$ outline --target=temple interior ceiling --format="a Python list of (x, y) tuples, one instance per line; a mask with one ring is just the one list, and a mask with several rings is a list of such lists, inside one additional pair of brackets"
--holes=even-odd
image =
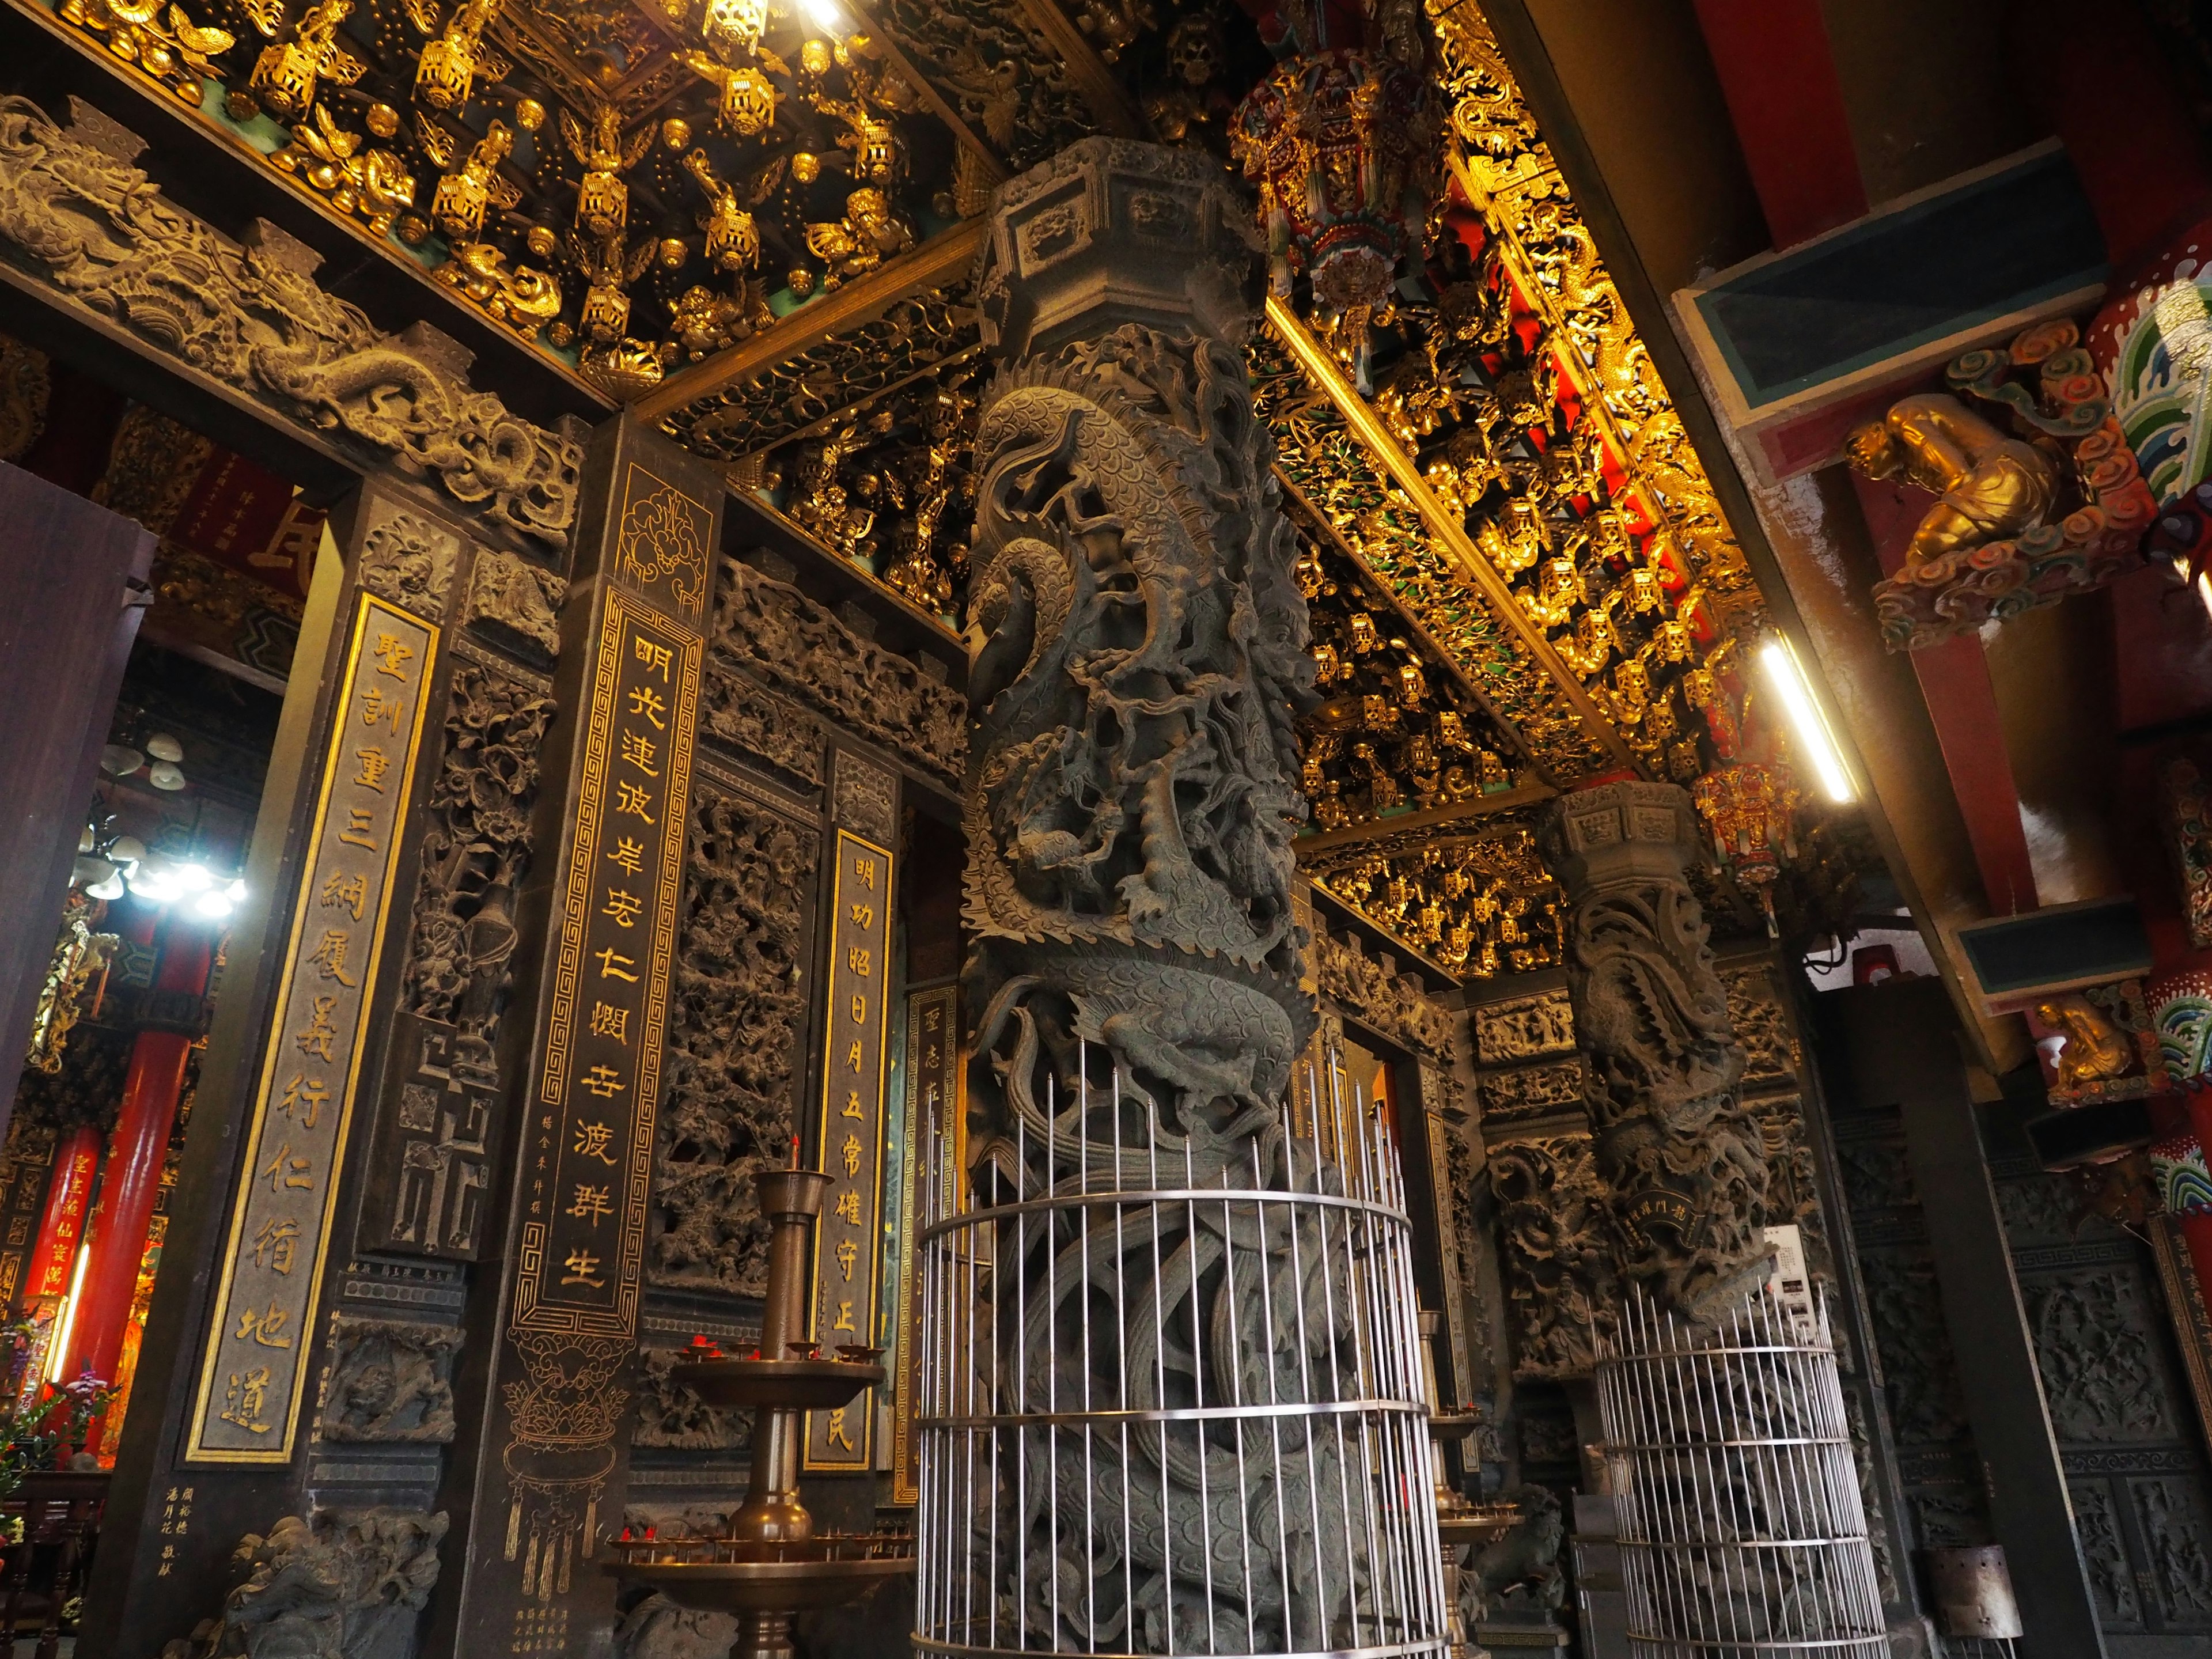
[[(1094, 132), (1204, 146), (1259, 191), (1277, 289), (1248, 350), (1312, 611), (1318, 682), (1305, 726), (1304, 868), (1344, 904), (1452, 978), (1541, 967), (1557, 957), (1557, 893), (1532, 851), (1531, 825), (1550, 795), (1600, 777), (1632, 773), (1690, 786), (1722, 856), (1707, 884), (1723, 930), (1765, 931), (1765, 908), (1799, 922), (1846, 908), (1865, 838), (1801, 793), (1749, 664), (1767, 622), (1760, 596), (1667, 390), (1475, 0), (1377, 6), (1374, 61), (1412, 52), (1429, 66), (1417, 85), (1375, 82), (1319, 118), (1279, 11), (1141, 0), (594, 0), (556, 6), (532, 0), (185, 0), (160, 15), (112, 0), (60, 0), (58, 18), (201, 111), (203, 119), (608, 399), (623, 401), (953, 635), (974, 494), (972, 433), (988, 371), (968, 285), (993, 185)], [(1328, 180), (1382, 176), (1408, 205), (1393, 283), (1356, 300), (1284, 262), (1285, 230)]]

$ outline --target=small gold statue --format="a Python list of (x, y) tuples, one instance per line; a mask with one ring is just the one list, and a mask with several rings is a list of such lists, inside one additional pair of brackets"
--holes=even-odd
[(2071, 1091), (2084, 1085), (2120, 1077), (2130, 1069), (2135, 1057), (2128, 1042), (2106, 1018), (2078, 994), (2039, 1002), (2034, 1012), (2040, 1024), (2062, 1035), (2055, 1062), (2058, 1088)]
[(2051, 459), (2033, 445), (2008, 434), (1948, 394), (1908, 397), (1893, 404), (1883, 418), (1856, 428), (1845, 441), (1848, 461), (1861, 475), (1878, 481), (1899, 475), (1942, 497), (1923, 519), (1906, 549), (1906, 568), (1911, 569), (1958, 550), (2013, 538), (2046, 522), (2058, 499), (2058, 473)]

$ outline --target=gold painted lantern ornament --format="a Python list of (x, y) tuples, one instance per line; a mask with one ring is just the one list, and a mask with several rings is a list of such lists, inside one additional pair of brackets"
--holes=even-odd
[(1765, 912), (1770, 934), (1778, 932), (1772, 903), (1772, 886), (1779, 876), (1781, 859), (1796, 860), (1793, 819), (1802, 797), (1790, 768), (1778, 761), (1769, 763), (1745, 761), (1705, 774), (1692, 786), (1693, 802), (1714, 839), (1716, 853), (1740, 884), (1755, 892)]
[(1370, 320), (1389, 307), (1402, 264), (1420, 249), (1434, 147), (1427, 80), (1417, 66), (1377, 53), (1336, 49), (1286, 61), (1248, 95), (1230, 122), (1232, 152), (1246, 177), (1258, 186), (1274, 292), (1287, 299), (1295, 274), (1307, 275), (1322, 327), (1338, 349), (1353, 349), (1358, 378), (1365, 380), (1365, 341)]
[(708, 40), (746, 53), (755, 49), (765, 30), (769, 10), (767, 0), (707, 0), (704, 16), (704, 31)]
[(497, 169), (512, 150), (513, 133), (504, 124), (495, 120), (460, 168), (442, 177), (433, 197), (432, 216), (451, 240), (471, 240), (481, 234), (488, 208), (495, 199), (504, 196)]
[(751, 139), (773, 125), (778, 94), (775, 85), (758, 67), (731, 67), (705, 52), (692, 51), (681, 54), (684, 64), (719, 89), (718, 119), (734, 137)]
[(689, 151), (684, 162), (709, 200), (710, 209), (697, 221), (705, 234), (705, 254), (710, 264), (725, 271), (738, 271), (757, 265), (761, 246), (757, 227), (751, 213), (739, 205), (737, 191), (720, 181), (703, 149)]
[(261, 109), (287, 125), (304, 119), (314, 101), (319, 82), (325, 79), (349, 86), (366, 74), (366, 65), (337, 46), (337, 30), (351, 12), (351, 0), (325, 0), (304, 14), (290, 41), (270, 46), (260, 54), (249, 81), (249, 91)]
[(438, 39), (425, 44), (419, 57), (415, 81), (415, 94), (436, 110), (451, 111), (468, 102), (477, 76), (489, 71), (482, 46), (482, 34), (498, 12), (500, 0), (465, 0)]
[(564, 139), (584, 174), (578, 189), (575, 225), (580, 234), (596, 238), (620, 238), (627, 227), (628, 187), (621, 176), (641, 161), (657, 134), (655, 127), (644, 126), (625, 141), (619, 112), (613, 105), (601, 105), (588, 131), (572, 113), (563, 111), (560, 121)]

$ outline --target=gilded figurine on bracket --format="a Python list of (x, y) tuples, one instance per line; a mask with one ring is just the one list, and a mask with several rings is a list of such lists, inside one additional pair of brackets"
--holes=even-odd
[(1899, 399), (1881, 418), (1854, 428), (1847, 441), (1847, 456), (1856, 470), (1874, 481), (1901, 477), (1940, 497), (1923, 516), (1905, 550), (1908, 571), (1956, 551), (2013, 538), (2048, 521), (2058, 497), (2058, 473), (2051, 459), (2031, 443), (2012, 437), (1948, 394), (1935, 393)]

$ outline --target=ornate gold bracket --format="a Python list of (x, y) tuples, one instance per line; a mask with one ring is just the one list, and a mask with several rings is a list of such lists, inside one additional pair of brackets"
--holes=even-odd
[(670, 379), (634, 406), (638, 418), (650, 424), (733, 386), (742, 385), (835, 335), (871, 321), (908, 295), (958, 279), (970, 268), (984, 234), (984, 220), (968, 220), (870, 273), (787, 315), (775, 325), (732, 349)]
[(1586, 736), (1612, 756), (1621, 768), (1648, 775), (1635, 753), (1604, 717), (1548, 638), (1528, 617), (1502, 577), (1476, 546), (1460, 518), (1444, 507), (1413, 461), (1285, 301), (1271, 295), (1267, 304), (1267, 320), (1306, 378), (1328, 398), (1363, 447), (1376, 459), (1462, 572), (1492, 615), (1554, 683), (1577, 715)]

